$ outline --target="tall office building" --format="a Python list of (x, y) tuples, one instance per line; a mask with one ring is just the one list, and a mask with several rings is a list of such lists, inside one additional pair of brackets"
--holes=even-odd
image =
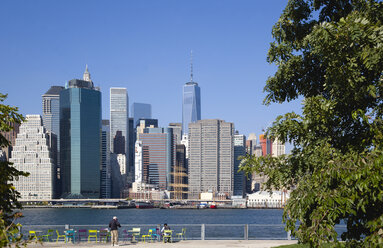
[(51, 86), (49, 90), (42, 96), (42, 100), (43, 116), (42, 114), (43, 125), (48, 132), (51, 132), (57, 135), (57, 159), (56, 166), (57, 164), (56, 179), (57, 184), (56, 191), (57, 194), (61, 195), (61, 177), (60, 154), (60, 92), (65, 88), (61, 86)]
[(56, 134), (58, 139), (58, 150), (59, 152), (60, 128), (60, 92), (65, 88), (61, 86), (51, 86), (49, 90), (43, 95), (42, 96), (43, 114), (42, 119), (43, 117), (43, 124), (47, 131), (52, 132)]
[(20, 192), (22, 200), (48, 200), (56, 197), (55, 193), (56, 179), (55, 175), (56, 167), (55, 162), (57, 154), (57, 136), (54, 134), (46, 131), (42, 124), (41, 115), (26, 115), (26, 121), (21, 124), (19, 133), (16, 139), (12, 154), (12, 158), (10, 158), (10, 162), (14, 163), (14, 167), (19, 170), (30, 173), (29, 177), (19, 177), (19, 180), (12, 182), (16, 189), (16, 190)]
[(147, 156), (149, 162), (147, 170), (148, 170), (148, 174), (146, 183), (158, 185), (159, 189), (164, 190), (170, 190), (171, 176), (171, 171), (176, 159), (176, 149), (174, 137), (171, 128), (145, 128), (144, 133), (140, 134), (140, 139), (138, 140), (142, 142), (142, 157), (143, 175), (144, 180), (146, 176), (145, 173), (145, 161)]
[(62, 173), (63, 193), (63, 197), (72, 198), (100, 198), (100, 185), (101, 163), (102, 156), (101, 151), (101, 136), (102, 132), (101, 119), (101, 92), (94, 87), (93, 83), (90, 79), (90, 74), (87, 67), (83, 77), (84, 80), (74, 79), (68, 82), (65, 89), (60, 92), (60, 149)]
[(110, 161), (111, 163), (110, 154), (110, 129), (109, 120), (102, 120), (102, 155), (101, 182), (101, 191), (100, 189), (101, 198), (111, 198), (111, 166)]
[(138, 124), (139, 119), (151, 119), (152, 117), (152, 111), (151, 104), (141, 103), (133, 103), (131, 106), (131, 117), (135, 118), (134, 119), (134, 125), (137, 126)]
[(172, 177), (171, 182), (172, 190), (172, 194), (171, 198), (174, 199), (180, 200), (185, 199), (187, 199), (188, 183), (188, 174), (186, 159), (186, 153), (185, 146), (181, 144), (177, 144), (176, 147), (176, 160), (171, 173)]
[(239, 166), (241, 162), (240, 157), (246, 155), (246, 139), (245, 135), (237, 134), (235, 134), (234, 137), (234, 195), (240, 196), (244, 197), (246, 190), (246, 186), (245, 175), (243, 171), (239, 172)]
[(111, 151), (116, 154), (128, 154), (129, 133), (128, 126), (129, 119), (128, 102), (128, 96), (126, 88), (110, 88), (110, 124), (111, 146)]
[(229, 197), (233, 195), (234, 165), (234, 149), (233, 145), (234, 125), (235, 124), (216, 119), (209, 119), (205, 120), (201, 120), (196, 123), (189, 124), (189, 162), (188, 166), (189, 174), (189, 198), (194, 199), (199, 198), (199, 193), (211, 191), (215, 193)]
[(184, 85), (183, 89), (183, 93), (182, 116), (182, 128), (183, 134), (187, 134), (189, 129), (189, 123), (194, 123), (201, 119), (201, 97), (200, 88), (197, 83), (193, 81), (193, 65), (191, 62), (191, 80)]

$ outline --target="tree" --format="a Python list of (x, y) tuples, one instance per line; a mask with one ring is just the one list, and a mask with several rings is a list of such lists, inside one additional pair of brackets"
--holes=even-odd
[[(13, 164), (5, 160), (4, 161), (0, 160), (0, 235), (0, 247), (8, 246), (9, 242), (8, 237), (14, 234), (18, 231), (17, 226), (14, 222), (17, 218), (21, 216), (20, 212), (14, 211), (21, 208), (21, 204), (17, 200), (20, 196), (19, 192), (17, 192), (11, 181), (17, 180), (19, 176), (28, 176), (28, 173), (20, 171), (11, 166)], [(7, 132), (13, 129), (11, 123), (16, 123), (20, 124), (24, 119), (22, 115), (17, 112), (19, 108), (1, 104), (0, 105), (0, 147), (6, 147), (10, 145), (8, 141), (1, 132)], [(3, 102), (7, 96), (0, 93), (0, 102)]]
[(258, 158), (247, 156), (241, 168), (249, 173), (255, 172), (265, 174), (268, 178), (265, 185), (266, 189), (292, 189), (291, 196), (284, 211), (283, 219), (288, 230), (302, 242), (315, 246), (332, 241), (337, 244), (337, 234), (333, 226), (344, 221), (348, 230), (340, 236), (350, 246), (374, 247), (383, 243), (383, 134), (382, 122), (383, 106), (382, 102), (383, 78), (383, 5), (382, 1), (366, 0), (290, 0), (272, 31), (275, 41), (271, 43), (268, 55), (268, 62), (277, 64), (278, 68), (275, 74), (267, 80), (265, 104), (278, 103), (303, 98), (303, 110), (301, 115), (292, 112), (278, 117), (266, 133), (268, 137), (291, 143), (295, 145), (290, 154), (278, 158), (266, 157)]

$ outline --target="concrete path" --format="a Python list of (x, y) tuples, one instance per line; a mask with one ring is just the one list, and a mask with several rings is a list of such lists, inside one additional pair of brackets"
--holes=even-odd
[[(290, 240), (291, 241), (285, 240), (207, 240), (203, 241), (201, 240), (186, 240), (188, 241), (183, 241), (171, 243), (161, 243), (163, 242), (148, 243), (138, 242), (140, 243), (120, 242), (118, 247), (133, 248), (174, 248), (231, 248), (229, 247), (238, 248), (269, 248), (284, 245), (294, 244), (298, 241)], [(48, 243), (44, 242), (43, 244), (37, 244), (33, 243), (28, 245), (27, 247), (41, 248), (48, 247), (53, 247), (57, 248), (61, 247), (65, 248), (84, 247), (90, 247), (94, 248), (105, 247), (111, 247), (111, 243), (85, 243), (87, 242), (71, 244), (73, 243), (69, 243), (66, 244), (62, 242), (56, 243)]]

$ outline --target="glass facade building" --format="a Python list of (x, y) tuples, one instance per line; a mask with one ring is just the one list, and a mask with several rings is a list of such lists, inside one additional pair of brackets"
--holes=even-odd
[(128, 96), (126, 88), (110, 88), (110, 124), (111, 146), (111, 151), (116, 154), (128, 154), (128, 147), (129, 139), (128, 124), (129, 120), (128, 111)]
[(182, 128), (183, 134), (187, 134), (188, 132), (188, 127), (189, 123), (194, 123), (201, 119), (201, 103), (200, 88), (196, 82), (189, 82), (184, 85), (183, 89), (183, 93), (182, 116)]
[(150, 104), (142, 103), (133, 103), (131, 107), (131, 110), (132, 116), (134, 119), (134, 124), (136, 127), (139, 123), (139, 119), (151, 119), (152, 117), (152, 109)]
[(95, 89), (92, 82), (83, 80), (73, 79), (68, 82), (65, 90), (60, 91), (60, 150), (62, 173), (63, 197), (68, 198), (100, 198), (100, 181), (102, 152), (101, 145), (101, 136), (102, 132), (101, 121), (101, 92)]

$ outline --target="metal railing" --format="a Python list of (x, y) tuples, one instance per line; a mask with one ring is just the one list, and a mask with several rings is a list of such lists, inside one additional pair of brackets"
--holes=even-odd
[[(292, 238), (289, 232), (284, 231), (285, 225), (281, 224), (174, 224), (168, 223), (169, 227), (174, 230), (173, 237), (176, 238), (176, 233), (182, 233), (182, 228), (186, 228), (186, 238), (190, 240), (271, 240), (291, 240)], [(108, 228), (108, 224), (90, 225), (73, 225), (68, 224), (64, 225), (23, 225), (21, 231), (26, 238), (30, 230), (37, 230), (46, 235), (48, 229), (53, 229), (55, 233), (51, 236), (54, 241), (57, 237), (56, 232), (57, 229), (61, 235), (65, 230), (70, 229), (78, 230), (81, 229), (94, 229), (98, 230)], [(119, 231), (120, 240), (123, 238), (123, 229), (130, 230), (133, 228), (141, 228), (140, 235), (148, 234), (148, 230), (151, 228), (156, 228), (158, 224), (121, 224)], [(336, 229), (339, 234), (346, 230), (346, 225), (337, 225)]]

